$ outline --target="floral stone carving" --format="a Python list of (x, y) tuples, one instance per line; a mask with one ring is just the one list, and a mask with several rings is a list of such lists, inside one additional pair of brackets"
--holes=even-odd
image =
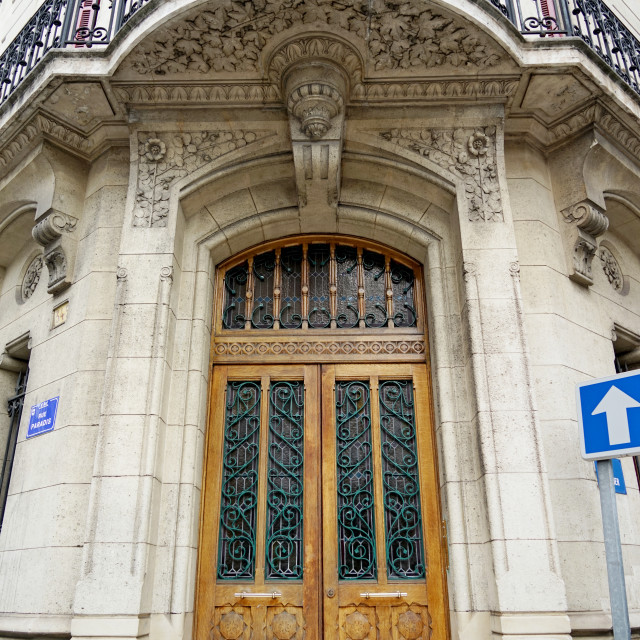
[(342, 3), (326, 0), (254, 0), (243, 3), (229, 2), (208, 10), (199, 10), (165, 28), (149, 42), (142, 44), (133, 54), (132, 65), (141, 74), (151, 73), (160, 74), (194, 71), (202, 73), (221, 72), (260, 71), (259, 59), (266, 42), (272, 37), (297, 24), (315, 24), (330, 25), (355, 34), (364, 40), (376, 71), (440, 67), (446, 65), (457, 68), (479, 69), (496, 65), (500, 59), (496, 52), (484, 43), (471, 31), (444, 12), (427, 9), (421, 0), (407, 0), (396, 2), (389, 0), (372, 0), (368, 2)]
[(609, 249), (601, 245), (599, 254), (603, 270), (609, 282), (614, 290), (618, 292), (622, 291), (624, 282), (623, 280), (623, 276), (617, 261)]
[(497, 171), (495, 141), (496, 127), (490, 126), (473, 129), (462, 128), (453, 130), (445, 129), (396, 129), (379, 132), (380, 137), (429, 159), (438, 165), (463, 179), (468, 205), (468, 217), (470, 221), (483, 221), (500, 222), (504, 221)]
[(36, 256), (31, 262), (27, 268), (22, 282), (21, 291), (22, 300), (25, 301), (32, 296), (39, 282), (41, 276), (43, 265), (43, 261), (41, 256)]
[(269, 135), (268, 131), (255, 132), (239, 130), (184, 133), (177, 132), (158, 134), (152, 132), (139, 134), (139, 167), (136, 200), (136, 208), (133, 225), (141, 227), (165, 227), (169, 208), (170, 189), (174, 181), (191, 173), (208, 163), (230, 152), (253, 143)]

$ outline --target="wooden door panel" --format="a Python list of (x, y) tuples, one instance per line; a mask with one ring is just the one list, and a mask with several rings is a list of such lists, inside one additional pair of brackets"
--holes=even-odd
[[(243, 640), (317, 640), (319, 629), (319, 538), (317, 534), (320, 524), (319, 481), (319, 425), (320, 421), (318, 367), (297, 365), (262, 368), (253, 366), (215, 367), (213, 379), (202, 514), (202, 540), (199, 561), (197, 593), (197, 640), (227, 640), (239, 638)], [(296, 504), (282, 502), (281, 497), (285, 490), (277, 481), (293, 483), (285, 472), (297, 454), (289, 449), (295, 424), (289, 430), (286, 438), (277, 439), (277, 426), (286, 421), (277, 411), (277, 392), (298, 384), (303, 384), (303, 468), (301, 481), (303, 488), (302, 548), (300, 552), (303, 569), (301, 578), (286, 579), (281, 576), (293, 562), (274, 572), (273, 561), (267, 569), (268, 540), (274, 543), (270, 558), (288, 558), (283, 542), (273, 533), (283, 511), (294, 512)], [(222, 560), (229, 557), (232, 569), (235, 547), (245, 549), (246, 530), (241, 529), (240, 541), (224, 538), (227, 526), (221, 513), (222, 495), (234, 494), (238, 485), (229, 486), (229, 479), (238, 482), (228, 470), (237, 470), (232, 464), (250, 457), (234, 445), (237, 440), (259, 450), (257, 464), (244, 472), (244, 476), (257, 475), (255, 502), (254, 568), (250, 575), (235, 579), (221, 579), (220, 574), (226, 565)], [(242, 424), (237, 417), (246, 406), (255, 406), (255, 398), (246, 398), (238, 412), (233, 404), (238, 385), (250, 384), (251, 392), (260, 387), (260, 403)], [(246, 440), (246, 420), (259, 421), (255, 442)], [(287, 468), (279, 452), (287, 457)]]
[[(215, 366), (212, 384), (202, 518), (202, 534), (198, 570), (196, 640), (265, 640), (414, 640), (444, 640), (447, 636), (445, 614), (446, 590), (442, 557), (437, 475), (426, 367), (422, 365), (311, 365)], [(255, 566), (251, 579), (220, 579), (218, 572), (221, 538), (221, 495), (224, 491), (226, 467), (225, 433), (230, 421), (225, 395), (232, 386), (250, 381), (260, 392), (259, 423), (259, 449), (255, 552)], [(270, 421), (279, 419), (271, 405), (273, 390), (295, 381), (304, 383), (303, 577), (299, 580), (269, 579), (266, 559), (269, 536), (270, 463)], [(350, 571), (341, 566), (340, 533), (346, 531), (340, 520), (340, 485), (347, 477), (336, 461), (346, 455), (344, 442), (338, 440), (335, 421), (350, 410), (337, 405), (336, 386), (354, 391), (368, 389), (368, 411), (362, 414), (370, 426), (367, 438), (359, 441), (369, 465), (360, 470), (371, 477), (358, 508), (372, 504), (369, 540), (373, 541), (369, 555), (375, 562), (375, 571), (360, 579), (340, 579), (340, 574)], [(411, 572), (421, 563), (410, 559), (389, 570), (395, 557), (386, 540), (394, 538), (393, 518), (385, 520), (385, 502), (389, 493), (389, 467), (394, 461), (385, 448), (394, 435), (384, 426), (393, 412), (403, 414), (397, 405), (401, 394), (406, 406), (410, 397), (414, 400), (405, 418), (414, 424), (415, 481), (419, 489), (411, 508), (418, 504), (421, 517), (418, 527), (422, 535), (424, 570), (418, 577), (394, 577), (393, 572)], [(351, 552), (360, 548), (358, 536), (350, 536)], [(356, 401), (350, 409), (361, 410)]]
[[(324, 638), (354, 640), (369, 638), (406, 640), (431, 637), (435, 640), (445, 640), (447, 633), (444, 604), (446, 595), (442, 557), (435, 454), (425, 366), (410, 365), (324, 365), (322, 376), (323, 434), (323, 542)], [(341, 539), (350, 533), (342, 526), (342, 494), (355, 495), (361, 491), (374, 495), (376, 576), (365, 573), (363, 579), (349, 579), (340, 569), (345, 546)], [(370, 447), (374, 482), (371, 488), (363, 481), (370, 469), (362, 463)], [(414, 433), (411, 445), (398, 436), (398, 428), (404, 434), (404, 422), (413, 424)], [(342, 491), (341, 483), (350, 482), (349, 473), (358, 479), (355, 491)], [(345, 410), (344, 393), (351, 393), (354, 398), (351, 403), (352, 419)], [(401, 522), (404, 538), (396, 535), (400, 529), (400, 506), (411, 515)], [(416, 529), (422, 536), (421, 553), (416, 554)], [(361, 436), (368, 421), (372, 426), (367, 440)], [(342, 445), (345, 440), (357, 445), (351, 453)], [(397, 499), (401, 487), (405, 492), (406, 504)], [(368, 409), (364, 408), (366, 404), (366, 386), (369, 390)], [(348, 434), (340, 435), (341, 428), (348, 428)], [(413, 491), (414, 478), (420, 492)]]

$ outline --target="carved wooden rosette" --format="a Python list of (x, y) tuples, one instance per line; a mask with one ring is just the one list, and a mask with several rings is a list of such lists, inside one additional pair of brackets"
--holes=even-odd
[(592, 262), (598, 247), (597, 237), (602, 235), (608, 229), (609, 221), (603, 210), (590, 200), (586, 199), (563, 210), (562, 214), (566, 222), (571, 225), (570, 236), (570, 241), (572, 248), (572, 263), (570, 269), (569, 277), (576, 282), (587, 287), (593, 284)]

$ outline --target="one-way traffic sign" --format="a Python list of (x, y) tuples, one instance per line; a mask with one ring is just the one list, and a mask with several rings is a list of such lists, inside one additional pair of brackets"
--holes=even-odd
[(582, 457), (586, 459), (605, 459), (640, 454), (640, 370), (606, 378), (584, 382), (577, 386), (577, 396), (578, 416), (580, 424), (581, 446)]

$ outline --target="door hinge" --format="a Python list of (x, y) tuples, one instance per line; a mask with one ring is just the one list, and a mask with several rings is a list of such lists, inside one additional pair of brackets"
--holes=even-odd
[(441, 522), (441, 528), (443, 547), (445, 566), (446, 571), (450, 570), (449, 569), (449, 548), (448, 533), (447, 522), (444, 518)]

